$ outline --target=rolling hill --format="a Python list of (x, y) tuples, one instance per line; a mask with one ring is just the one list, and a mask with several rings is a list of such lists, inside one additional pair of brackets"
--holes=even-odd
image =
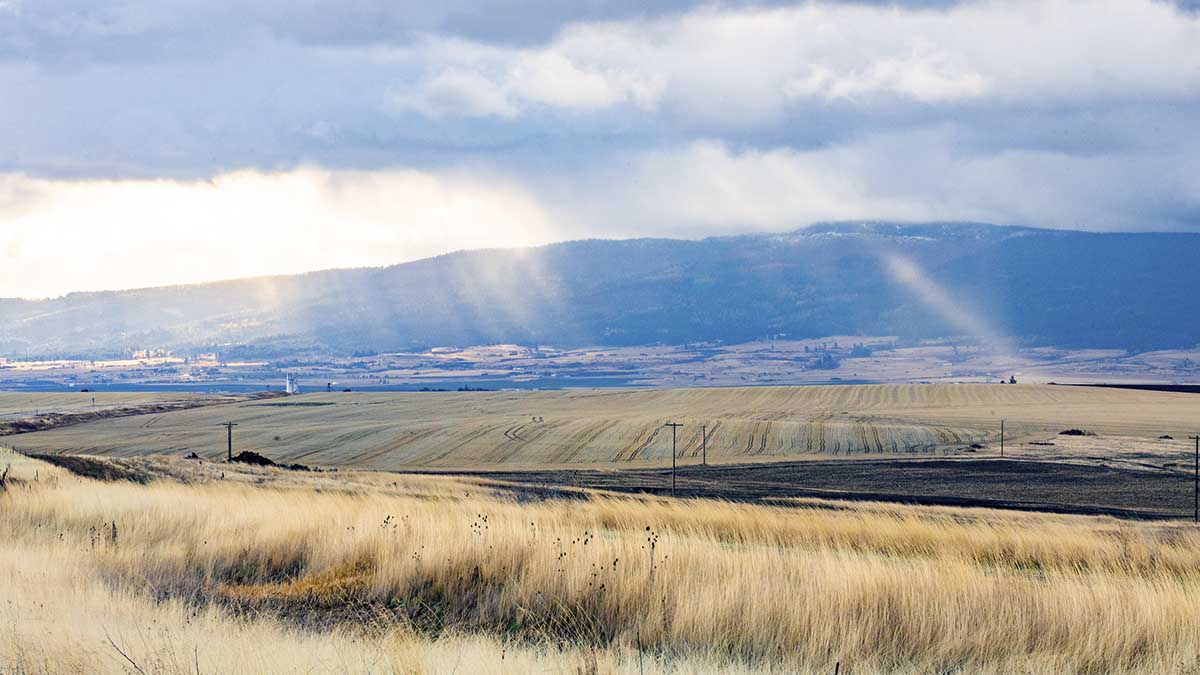
[(842, 223), (817, 225), (789, 233), (683, 240), (649, 239), (576, 241), (529, 249), (466, 251), (384, 268), (340, 270), (178, 287), (76, 294), (49, 300), (0, 300), (0, 356), (104, 358), (150, 347), (186, 352), (218, 351), (229, 357), (268, 357), (308, 351), (351, 354), (459, 344), (627, 345), (711, 341), (740, 342), (780, 333), (797, 338), (836, 335), (891, 335), (925, 337), (987, 333), (1020, 342), (1075, 347), (1167, 348), (1194, 345), (1200, 333), (1200, 285), (1188, 272), (1200, 247), (1199, 234), (1167, 233), (1105, 234), (971, 224)]

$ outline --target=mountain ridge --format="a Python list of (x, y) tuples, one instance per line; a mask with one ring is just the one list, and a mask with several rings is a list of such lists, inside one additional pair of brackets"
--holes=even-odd
[(943, 336), (968, 334), (974, 323), (995, 325), (996, 332), (1025, 343), (1136, 348), (1190, 346), (1200, 340), (1200, 287), (1178, 272), (1200, 248), (1200, 234), (1166, 232), (1100, 233), (990, 225), (986, 223), (855, 221), (817, 224), (788, 232), (723, 236), (694, 240), (656, 238), (577, 240), (529, 248), (465, 250), (386, 267), (336, 269), (187, 285), (76, 293), (49, 300), (0, 300), (0, 355), (12, 357), (107, 357), (147, 348), (266, 356), (311, 351), (344, 354), (459, 344), (511, 343), (581, 345), (743, 341), (775, 332), (806, 338), (837, 334)]

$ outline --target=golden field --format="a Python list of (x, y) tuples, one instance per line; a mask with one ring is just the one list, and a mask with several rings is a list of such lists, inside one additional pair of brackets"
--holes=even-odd
[(1200, 530), (1188, 523), (1143, 524), (1107, 519), (972, 510), (798, 501), (788, 508), (587, 493), (575, 500), (524, 502), (491, 483), (435, 476), (403, 476), (353, 471), (313, 474), (156, 458), (138, 461), (160, 477), (144, 485), (83, 479), (36, 461), (0, 451), (0, 467), (12, 465), (0, 511), (0, 673), (103, 672), (227, 673), (293, 672), (832, 673), (837, 663), (843, 673), (1183, 673), (1200, 671)]
[[(1063, 386), (966, 384), (962, 385), (876, 385), (643, 390), (598, 390), (394, 393), (315, 393), (280, 399), (248, 401), (161, 414), (115, 418), (14, 437), (10, 444), (40, 452), (75, 452), (115, 456), (195, 453), (214, 460), (224, 455), (225, 435), (220, 423), (234, 420), (236, 449), (257, 451), (281, 462), (391, 470), (414, 467), (463, 467), (661, 464), (670, 460), (671, 440), (665, 421), (682, 421), (677, 450), (683, 463), (699, 461), (702, 426), (708, 428), (708, 456), (715, 462), (790, 457), (908, 456), (959, 451), (974, 443), (997, 452), (1000, 419), (1006, 419), (1010, 450), (1029, 440), (1049, 438), (1066, 428), (1084, 428), (1127, 450), (1130, 456), (1159, 453), (1172, 456), (1188, 450), (1186, 439), (1200, 422), (1200, 395)], [(1069, 450), (1080, 457), (1106, 452), (1094, 444)], [(1173, 436), (1173, 442), (1158, 442), (1163, 434)], [(63, 401), (84, 394), (59, 394)]]

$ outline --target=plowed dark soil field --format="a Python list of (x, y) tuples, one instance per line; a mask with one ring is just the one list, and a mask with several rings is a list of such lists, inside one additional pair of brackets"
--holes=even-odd
[[(972, 506), (1067, 513), (1100, 514), (1143, 519), (1190, 518), (1193, 514), (1193, 478), (1184, 472), (1150, 471), (1068, 463), (1001, 459), (917, 459), (909, 460), (833, 460), (680, 467), (676, 474), (675, 494), (679, 497), (710, 498), (738, 501), (778, 501), (799, 498), (824, 498), (881, 501), (935, 505)], [(567, 470), (470, 473), (508, 484), (519, 496), (536, 497), (571, 496), (570, 488), (587, 488), (628, 493), (671, 494), (671, 469), (613, 470)]]

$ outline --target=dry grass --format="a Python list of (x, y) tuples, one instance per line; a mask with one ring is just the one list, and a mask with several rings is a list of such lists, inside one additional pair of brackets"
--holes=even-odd
[[(354, 473), (300, 477), (285, 472), (258, 471), (262, 486), (244, 481), (101, 483), (53, 474), (0, 494), (0, 627), (0, 672), (32, 672), (130, 668), (104, 633), (146, 671), (193, 672), (197, 658), (203, 672), (332, 671), (457, 672), (638, 672), (637, 644), (645, 644), (646, 672), (829, 672), (841, 661), (844, 672), (1115, 673), (1200, 672), (1200, 530), (1185, 524), (1140, 525), (1111, 520), (867, 504), (838, 509), (816, 501), (789, 508), (597, 496), (587, 501), (517, 504), (478, 484), (437, 477), (417, 479)], [(37, 467), (22, 463), (22, 481)]]
[[(219, 422), (238, 421), (237, 448), (257, 451), (281, 462), (378, 469), (413, 467), (479, 467), (617, 463), (669, 463), (672, 435), (661, 427), (666, 420), (683, 421), (677, 449), (684, 462), (699, 462), (701, 424), (709, 430), (708, 455), (711, 461), (760, 460), (768, 457), (918, 455), (963, 448), (974, 442), (991, 446), (982, 452), (995, 452), (1000, 419), (1006, 419), (1010, 452), (1021, 438), (1048, 438), (1064, 428), (1079, 427), (1099, 432), (1106, 443), (1112, 437), (1143, 439), (1151, 450), (1177, 454), (1187, 450), (1185, 439), (1200, 416), (1200, 395), (1029, 385), (867, 385), (851, 386), (529, 392), (307, 394), (286, 400), (258, 401), (152, 416), (115, 419), (14, 438), (11, 442), (23, 448), (121, 456), (193, 452), (214, 459), (223, 455), (225, 437)], [(1154, 441), (1161, 434), (1172, 434), (1177, 442)]]

